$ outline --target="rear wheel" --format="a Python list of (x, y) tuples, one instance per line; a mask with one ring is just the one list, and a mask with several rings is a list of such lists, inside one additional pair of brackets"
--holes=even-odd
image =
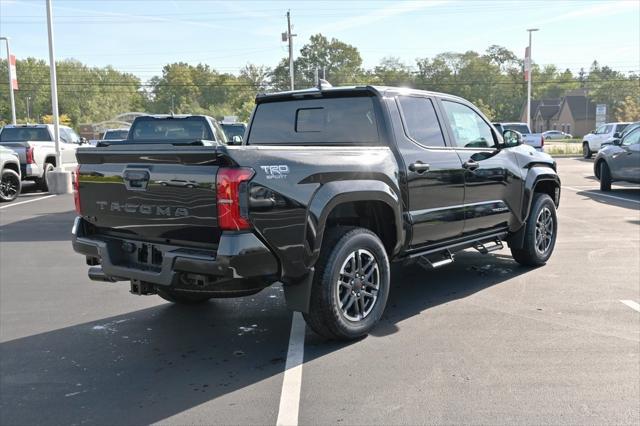
[(589, 144), (586, 142), (584, 142), (583, 145), (583, 158), (588, 159), (590, 159), (591, 158), (593, 153), (592, 152), (590, 149)]
[(612, 180), (610, 170), (606, 162), (604, 160), (600, 162), (599, 170), (600, 170), (599, 176), (600, 178), (600, 191), (610, 191), (611, 189)]
[(390, 274), (389, 262), (384, 246), (378, 237), (369, 230), (361, 228), (334, 228), (327, 231), (313, 280), (309, 312), (304, 317), (309, 326), (318, 334), (328, 339), (351, 340), (365, 336), (381, 318), (385, 308), (389, 292)]
[(2, 171), (0, 179), (0, 201), (6, 201), (4, 202), (13, 201), (20, 194), (21, 188), (21, 180), (19, 175), (14, 170), (6, 169)]
[(549, 195), (541, 193), (535, 193), (530, 213), (526, 223), (525, 237), (523, 247), (511, 249), (513, 258), (520, 264), (528, 266), (540, 266), (545, 264), (550, 257), (554, 249), (557, 235), (557, 221), (555, 205)]
[(168, 289), (157, 289), (157, 294), (163, 299), (173, 303), (180, 304), (189, 305), (200, 304), (205, 302), (209, 300), (212, 296), (188, 292), (182, 292), (174, 290)]
[(40, 189), (45, 192), (49, 190), (47, 179), (48, 174), (54, 170), (55, 166), (51, 163), (48, 162), (44, 164), (42, 178), (38, 179), (36, 183), (39, 188)]

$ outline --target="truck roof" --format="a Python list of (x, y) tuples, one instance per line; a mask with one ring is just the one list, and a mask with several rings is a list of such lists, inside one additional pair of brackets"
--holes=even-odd
[(206, 115), (198, 114), (150, 114), (142, 116), (136, 118), (144, 119), (145, 118), (149, 118), (162, 119), (173, 118), (180, 119), (194, 117), (201, 117), (210, 119), (216, 121), (214, 118)]
[(272, 93), (264, 93), (256, 95), (256, 103), (266, 102), (285, 99), (297, 99), (305, 97), (320, 97), (325, 94), (330, 95), (347, 95), (351, 94), (358, 95), (367, 95), (382, 96), (396, 94), (400, 94), (409, 95), (414, 94), (448, 98), (468, 102), (464, 99), (457, 96), (444, 93), (403, 87), (381, 86), (366, 85), (364, 86), (351, 86), (323, 87), (321, 90), (316, 87), (305, 89)]
[[(3, 127), (5, 128), (44, 128), (53, 127), (53, 124), (8, 124)], [(61, 125), (59, 127), (69, 128), (69, 126)]]

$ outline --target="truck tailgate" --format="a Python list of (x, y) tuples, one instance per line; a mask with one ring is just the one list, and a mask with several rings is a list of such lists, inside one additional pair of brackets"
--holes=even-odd
[(78, 186), (81, 214), (90, 223), (96, 226), (96, 232), (111, 235), (119, 235), (125, 238), (190, 245), (216, 245), (220, 236), (217, 220), (216, 195), (216, 174), (219, 166), (229, 163), (220, 147), (205, 146), (173, 147), (169, 145), (129, 145), (79, 149), (77, 155), (79, 166)]

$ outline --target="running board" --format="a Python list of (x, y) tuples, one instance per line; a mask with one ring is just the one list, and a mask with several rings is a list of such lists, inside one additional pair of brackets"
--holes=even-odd
[(503, 244), (499, 237), (494, 240), (487, 243), (490, 244), (486, 244), (481, 242), (477, 242), (473, 247), (479, 252), (483, 254), (487, 254), (494, 251), (500, 250), (504, 248)]
[(440, 255), (439, 259), (437, 256), (435, 260), (426, 255), (418, 257), (417, 262), (423, 267), (427, 269), (434, 269), (450, 264), (454, 262), (454, 254), (447, 250), (445, 250), (439, 253), (434, 253), (432, 256)]

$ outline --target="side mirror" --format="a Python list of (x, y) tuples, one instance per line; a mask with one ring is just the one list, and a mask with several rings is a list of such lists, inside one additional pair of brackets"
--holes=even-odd
[(88, 140), (86, 138), (82, 137), (80, 137), (79, 140), (79, 144), (82, 145), (88, 143)]
[(618, 137), (615, 137), (615, 134), (614, 137), (613, 142), (612, 140), (613, 145), (620, 146), (622, 144), (622, 140)]
[(621, 132), (616, 132), (613, 134), (613, 138), (616, 139), (620, 139), (621, 137)]
[(235, 144), (242, 144), (243, 140), (243, 137), (238, 135), (232, 137), (232, 143)]
[(517, 146), (522, 144), (522, 134), (519, 132), (512, 130), (505, 130), (503, 133), (504, 147), (512, 147)]

